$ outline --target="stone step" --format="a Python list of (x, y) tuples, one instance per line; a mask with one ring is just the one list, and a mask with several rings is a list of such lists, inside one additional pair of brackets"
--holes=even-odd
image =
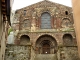
[(57, 55), (55, 54), (37, 54), (34, 60), (57, 60)]

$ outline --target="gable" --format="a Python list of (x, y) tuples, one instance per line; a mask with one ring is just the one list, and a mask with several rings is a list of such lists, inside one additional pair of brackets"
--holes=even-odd
[(53, 1), (43, 0), (45, 1), (41, 1), (39, 2), (28, 6), (18, 10), (16, 11), (25, 10), (29, 10), (42, 7), (56, 7), (61, 8), (62, 7), (71, 9), (71, 7), (65, 6), (64, 5), (52, 2)]

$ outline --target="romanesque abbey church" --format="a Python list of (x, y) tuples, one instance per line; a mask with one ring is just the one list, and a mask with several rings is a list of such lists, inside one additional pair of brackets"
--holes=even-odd
[(52, 2), (48, 0), (45, 0), (38, 2), (29, 6), (25, 7), (21, 9), (16, 10), (13, 21), (12, 27), (14, 34), (14, 41), (13, 39), (12, 43), (7, 43), (6, 47), (5, 56), (5, 60), (78, 60), (78, 54), (76, 38), (74, 27), (73, 12), (71, 7), (66, 6), (56, 3)]

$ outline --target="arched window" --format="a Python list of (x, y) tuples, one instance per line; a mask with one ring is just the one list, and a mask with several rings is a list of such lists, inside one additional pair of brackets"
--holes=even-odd
[(51, 17), (49, 13), (48, 12), (44, 12), (43, 14), (42, 12), (41, 19), (41, 29), (50, 29), (51, 27)]
[(65, 15), (68, 15), (68, 11), (65, 11)]
[(24, 9), (23, 14), (26, 15), (26, 10), (25, 11)]

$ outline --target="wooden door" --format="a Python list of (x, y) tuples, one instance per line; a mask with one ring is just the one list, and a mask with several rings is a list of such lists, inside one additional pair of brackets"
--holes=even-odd
[(44, 49), (42, 49), (43, 53), (44, 54), (50, 54), (50, 45), (48, 44), (44, 44), (42, 48)]

